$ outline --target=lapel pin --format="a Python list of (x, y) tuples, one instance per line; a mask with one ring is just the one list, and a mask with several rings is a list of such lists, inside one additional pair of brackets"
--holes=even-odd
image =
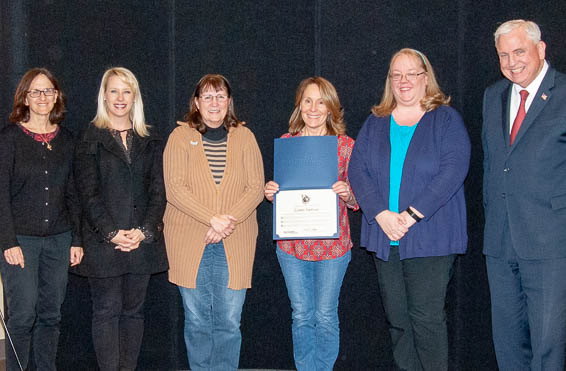
[(541, 96), (542, 99), (546, 101), (548, 96), (547, 96), (544, 92)]
[(190, 141), (190, 144), (194, 146), (196, 146), (198, 143), (198, 141)]

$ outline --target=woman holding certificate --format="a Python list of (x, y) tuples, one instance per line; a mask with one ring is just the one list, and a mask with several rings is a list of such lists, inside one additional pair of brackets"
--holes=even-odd
[[(339, 351), (339, 334), (338, 303), (341, 285), (351, 257), (351, 249), (352, 245), (347, 208), (357, 209), (357, 204), (348, 184), (348, 166), (354, 142), (346, 133), (346, 125), (343, 119), (343, 112), (334, 86), (323, 77), (310, 77), (300, 83), (296, 93), (294, 110), (289, 121), (289, 132), (281, 137), (314, 136), (334, 135), (338, 137), (338, 181), (331, 187), (339, 197), (339, 239), (278, 240), (277, 257), (284, 276), (293, 312), (292, 330), (295, 365), (298, 371), (307, 370), (332, 370)], [(264, 188), (265, 197), (271, 202), (280, 185), (273, 181), (269, 181)]]
[(262, 157), (253, 133), (235, 116), (231, 88), (226, 78), (220, 75), (205, 75), (198, 83), (190, 101), (189, 111), (170, 136), (164, 154), (164, 175), (168, 201), (164, 218), (166, 244), (170, 265), (169, 280), (179, 287), (185, 313), (184, 336), (191, 370), (237, 370), (241, 343), (240, 320), (247, 288), (251, 287), (252, 270), (258, 231), (256, 208), (261, 201), (264, 176)]
[(421, 52), (413, 49), (402, 49), (392, 56), (381, 104), (375, 106), (358, 135), (350, 165), (350, 181), (364, 216), (362, 222), (361, 245), (373, 252), (383, 304), (389, 324), (395, 362), (401, 370), (446, 370), (448, 366), (448, 348), (445, 307), (446, 292), (456, 254), (463, 254), (467, 248), (466, 209), (463, 184), (469, 167), (470, 143), (467, 131), (459, 114), (447, 105), (450, 99), (439, 89), (431, 63)]

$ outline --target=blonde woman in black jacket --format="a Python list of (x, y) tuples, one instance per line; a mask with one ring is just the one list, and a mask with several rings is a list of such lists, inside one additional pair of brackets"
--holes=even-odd
[(162, 219), (166, 204), (162, 168), (162, 140), (152, 132), (144, 120), (143, 105), (137, 80), (131, 71), (119, 67), (107, 70), (103, 76), (99, 92), (97, 114), (92, 123), (81, 133), (75, 156), (75, 176), (83, 209), (82, 232), (85, 249), (84, 264), (75, 272), (88, 277), (93, 303), (92, 329), (94, 346), (100, 370), (135, 370), (141, 345), (144, 327), (143, 306), (150, 275), (167, 269), (167, 261), (161, 235)]

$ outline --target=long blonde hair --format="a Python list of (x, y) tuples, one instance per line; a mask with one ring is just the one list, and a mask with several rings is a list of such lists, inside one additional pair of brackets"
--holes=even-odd
[(427, 112), (431, 111), (443, 105), (449, 105), (450, 97), (445, 95), (440, 88), (436, 79), (434, 71), (430, 62), (424, 54), (417, 50), (409, 48), (405, 48), (396, 52), (392, 57), (390, 61), (389, 69), (385, 84), (384, 92), (380, 104), (372, 107), (372, 113), (378, 117), (382, 117), (390, 115), (392, 111), (396, 108), (397, 104), (394, 97), (391, 84), (391, 67), (395, 59), (401, 55), (406, 55), (418, 60), (421, 66), (427, 74), (428, 80), (424, 97), (420, 101), (421, 107)]
[(149, 125), (146, 125), (143, 107), (143, 103), (139, 87), (139, 84), (134, 74), (129, 70), (123, 67), (113, 67), (107, 70), (106, 70), (102, 78), (101, 84), (99, 89), (97, 105), (97, 112), (92, 122), (97, 128), (108, 129), (112, 128), (110, 119), (107, 110), (104, 95), (107, 87), (108, 81), (111, 76), (116, 76), (131, 88), (134, 96), (132, 108), (129, 115), (135, 133), (141, 137), (145, 137), (149, 136)]

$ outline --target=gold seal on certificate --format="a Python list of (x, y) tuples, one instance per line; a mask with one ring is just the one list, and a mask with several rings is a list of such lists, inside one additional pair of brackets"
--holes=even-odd
[(330, 189), (309, 189), (307, 190), (290, 190), (278, 192), (275, 198), (276, 208), (277, 212), (275, 218), (275, 233), (280, 239), (315, 238), (325, 237), (332, 238), (337, 234), (337, 195)]

